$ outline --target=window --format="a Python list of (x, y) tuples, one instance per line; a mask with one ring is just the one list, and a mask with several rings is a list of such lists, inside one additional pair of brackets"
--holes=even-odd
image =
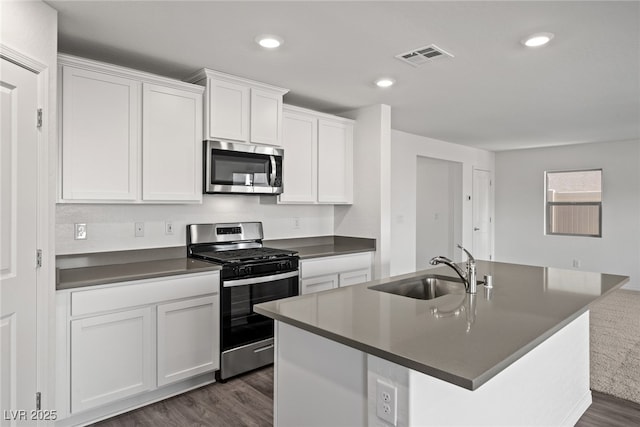
[(601, 237), (602, 211), (602, 169), (594, 170), (564, 171), (546, 172), (546, 235), (567, 235)]

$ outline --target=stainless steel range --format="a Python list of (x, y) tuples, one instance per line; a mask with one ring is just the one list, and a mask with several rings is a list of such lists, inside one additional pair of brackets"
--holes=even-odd
[(253, 305), (264, 302), (299, 295), (298, 258), (296, 251), (267, 248), (262, 245), (263, 231), (261, 222), (245, 222), (241, 223), (207, 224), (192, 224), (187, 226), (187, 244), (188, 256), (222, 265), (221, 276), (221, 347), (220, 370), (217, 375), (219, 381), (273, 363), (273, 320), (254, 312)]

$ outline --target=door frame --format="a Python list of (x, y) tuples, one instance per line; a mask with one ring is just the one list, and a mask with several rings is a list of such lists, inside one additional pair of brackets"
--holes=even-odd
[(494, 184), (495, 180), (494, 173), (492, 170), (474, 166), (472, 168), (472, 185), (471, 189), (472, 197), (471, 224), (471, 234), (472, 238), (471, 245), (473, 249), (473, 240), (475, 237), (473, 232), (474, 222), (474, 213), (476, 194), (474, 194), (475, 180), (475, 172), (480, 171), (488, 173), (490, 181), (489, 195), (488, 206), (489, 204), (490, 226), (489, 234), (490, 238), (489, 248), (491, 261), (495, 261), (495, 221)]
[[(56, 410), (54, 393), (55, 379), (54, 359), (55, 345), (55, 309), (55, 289), (53, 277), (55, 266), (54, 240), (52, 234), (55, 230), (50, 227), (50, 220), (55, 219), (55, 204), (50, 203), (53, 199), (51, 190), (56, 188), (49, 183), (48, 178), (51, 172), (49, 159), (51, 154), (50, 135), (56, 135), (53, 131), (54, 122), (49, 100), (49, 66), (4, 44), (0, 43), (0, 57), (32, 72), (37, 75), (37, 106), (43, 110), (41, 127), (37, 130), (37, 204), (36, 245), (42, 252), (42, 266), (36, 270), (36, 299), (35, 303), (37, 331), (36, 335), (36, 390), (42, 393), (41, 408), (47, 410)], [(34, 264), (37, 254), (33, 254)]]

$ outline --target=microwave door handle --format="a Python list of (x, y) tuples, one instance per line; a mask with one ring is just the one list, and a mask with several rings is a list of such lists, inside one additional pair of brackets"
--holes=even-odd
[(270, 158), (271, 165), (270, 184), (272, 187), (276, 185), (275, 184), (277, 173), (277, 169), (276, 171), (277, 165), (275, 157), (276, 156), (271, 155)]

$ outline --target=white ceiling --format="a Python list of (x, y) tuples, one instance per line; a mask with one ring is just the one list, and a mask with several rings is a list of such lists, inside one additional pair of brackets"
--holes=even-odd
[[(640, 139), (640, 1), (463, 2), (401, 1), (374, 2), (166, 1), (46, 1), (59, 12), (59, 51), (183, 79), (203, 66), (291, 89), (284, 102), (333, 113), (381, 102), (392, 106), (392, 128), (455, 143), (495, 150), (576, 143)], [(415, 68), (394, 58), (396, 54), (433, 43), (456, 56)], [(524, 36), (543, 30), (556, 34), (548, 47), (527, 50), (519, 42)], [(286, 41), (278, 51), (264, 51), (254, 43), (255, 36), (265, 33), (277, 34)], [(398, 81), (392, 89), (380, 90), (372, 84), (379, 76), (391, 76)]]

